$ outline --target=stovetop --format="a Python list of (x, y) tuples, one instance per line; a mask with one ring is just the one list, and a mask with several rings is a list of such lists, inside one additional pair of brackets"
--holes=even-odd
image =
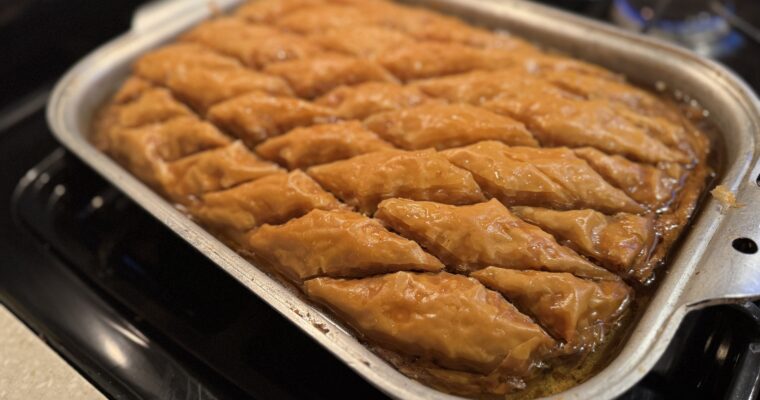
[[(384, 396), (267, 306), (57, 144), (48, 130), (43, 109), (50, 85), (65, 68), (95, 46), (127, 28), (130, 14), (140, 1), (67, 1), (39, 0), (0, 5), (0, 53), (10, 55), (8, 63), (0, 63), (0, 74), (16, 78), (0, 80), (0, 247), (0, 300), (106, 395), (113, 398), (208, 399), (237, 398), (353, 398), (372, 399)], [(622, 398), (628, 399), (711, 398), (754, 399), (760, 386), (760, 310), (753, 302), (740, 306), (719, 306), (690, 314), (683, 323), (668, 350), (652, 372)], [(760, 44), (746, 39), (730, 64), (760, 89)], [(599, 19), (608, 19), (611, 1), (554, 1)], [(88, 28), (67, 30), (67, 25)]]

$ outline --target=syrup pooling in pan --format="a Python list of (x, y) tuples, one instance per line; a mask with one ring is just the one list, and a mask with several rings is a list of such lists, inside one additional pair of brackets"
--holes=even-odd
[(410, 377), (446, 392), (480, 398), (553, 393), (585, 379), (614, 351), (610, 338), (623, 337), (671, 246), (688, 221), (708, 174), (706, 136), (678, 106), (629, 84), (619, 75), (588, 63), (545, 52), (522, 39), (472, 26), (451, 16), (379, 0), (255, 0), (226, 16), (217, 16), (189, 30), (177, 41), (143, 55), (134, 62), (133, 74), (99, 112), (93, 124), (93, 143), (223, 241), (262, 268), (292, 285), (354, 332), (358, 339)]

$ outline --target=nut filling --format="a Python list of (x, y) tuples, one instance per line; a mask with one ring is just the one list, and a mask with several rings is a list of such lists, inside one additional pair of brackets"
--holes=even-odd
[(699, 120), (683, 106), (628, 84), (621, 76), (597, 66), (544, 51), (519, 38), (475, 27), (450, 16), (380, 0), (255, 0), (226, 15), (202, 23), (172, 43), (140, 57), (120, 90), (102, 107), (93, 122), (92, 143), (256, 265), (299, 288), (305, 297), (330, 311), (372, 349), (410, 377), (448, 393), (483, 398), (521, 393), (528, 396), (552, 394), (588, 378), (615, 349), (610, 343), (628, 329), (630, 318), (688, 220), (711, 172), (706, 162), (710, 144)]

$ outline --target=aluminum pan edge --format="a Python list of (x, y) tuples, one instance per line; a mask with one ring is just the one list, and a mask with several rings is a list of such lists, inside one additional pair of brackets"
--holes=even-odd
[[(63, 144), (160, 220), (374, 385), (395, 398), (457, 398), (429, 388), (404, 376), (364, 347), (337, 324), (297, 297), (293, 292), (257, 269), (196, 225), (106, 156), (93, 148), (85, 138), (93, 112), (128, 72), (129, 62), (139, 54), (166, 41), (211, 13), (206, 1), (191, 0), (171, 3), (175, 9), (163, 13), (166, 17), (135, 25), (136, 29), (100, 48), (71, 69), (58, 83), (48, 106), (48, 119), (54, 133)], [(720, 181), (738, 194), (739, 202), (757, 205), (760, 194), (754, 179), (760, 171), (757, 163), (760, 128), (760, 106), (745, 84), (722, 67), (678, 48), (575, 16), (517, 0), (419, 0), (412, 2), (454, 13), (487, 25), (506, 27), (533, 40), (622, 72), (642, 83), (653, 83), (654, 77), (676, 88), (689, 88), (691, 94), (712, 112), (715, 123), (725, 132), (726, 167)], [(588, 381), (553, 398), (612, 398), (629, 388), (649, 370), (664, 350), (686, 312), (697, 306), (742, 299), (760, 294), (760, 261), (737, 253), (730, 248), (730, 240), (739, 235), (758, 239), (759, 222), (757, 212), (748, 207), (722, 214), (713, 200), (709, 199), (680, 248), (649, 307), (637, 325), (620, 355), (606, 368)], [(727, 260), (740, 267), (729, 274), (715, 267)], [(214, 2), (223, 10), (241, 1), (229, 0)]]

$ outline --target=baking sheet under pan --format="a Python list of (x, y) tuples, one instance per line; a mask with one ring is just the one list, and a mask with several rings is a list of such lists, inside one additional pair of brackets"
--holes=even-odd
[[(711, 121), (721, 133), (714, 144), (721, 160), (718, 182), (737, 194), (738, 202), (745, 206), (723, 212), (717, 201), (708, 198), (667, 265), (656, 292), (617, 357), (599, 373), (583, 383), (554, 397), (565, 399), (612, 398), (620, 394), (644, 376), (664, 351), (684, 316), (690, 310), (710, 304), (744, 301), (760, 297), (760, 254), (745, 254), (731, 247), (737, 237), (760, 241), (760, 104), (750, 89), (739, 79), (724, 68), (692, 53), (652, 39), (622, 31), (590, 20), (519, 0), (418, 0), (409, 2), (457, 15), (474, 23), (510, 31), (537, 43), (604, 66), (627, 75), (633, 82), (652, 87), (657, 82), (665, 83), (669, 90), (677, 89), (699, 102), (710, 114)], [(331, 318), (303, 300), (297, 291), (262, 272), (190, 220), (112, 160), (92, 146), (87, 139), (94, 112), (115, 90), (128, 74), (133, 60), (148, 50), (164, 44), (213, 13), (215, 9), (229, 10), (243, 1), (237, 0), (199, 0), (162, 2), (136, 13), (131, 31), (98, 49), (77, 64), (59, 82), (48, 104), (48, 119), (55, 136), (69, 149), (157, 218), (371, 383), (392, 397), (425, 399), (458, 397), (445, 394), (406, 377), (369, 350)]]

